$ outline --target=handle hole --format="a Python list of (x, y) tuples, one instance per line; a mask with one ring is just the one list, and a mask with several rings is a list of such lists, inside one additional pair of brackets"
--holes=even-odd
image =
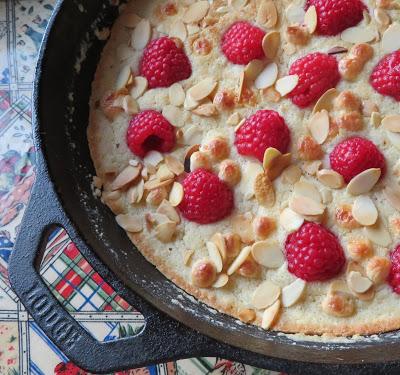
[(60, 226), (52, 225), (45, 231), (40, 250), (35, 260), (36, 267), (46, 285), (55, 297), (69, 314), (97, 340), (102, 342), (116, 340), (138, 335), (145, 329), (145, 319), (142, 314), (116, 293), (114, 289), (108, 284), (103, 279), (93, 268), (71, 240), (65, 230)]

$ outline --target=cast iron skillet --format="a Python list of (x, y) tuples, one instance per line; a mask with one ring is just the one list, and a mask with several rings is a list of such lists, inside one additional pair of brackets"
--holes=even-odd
[[(152, 363), (194, 356), (219, 356), (266, 368), (300, 374), (323, 373), (395, 373), (400, 371), (400, 344), (395, 333), (382, 334), (374, 340), (355, 343), (338, 344), (295, 342), (283, 335), (242, 324), (230, 317), (212, 310), (205, 305), (197, 302), (169, 281), (136, 250), (123, 231), (115, 222), (114, 216), (91, 192), (90, 184), (93, 167), (89, 154), (86, 135), (90, 86), (103, 44), (94, 36), (93, 24), (102, 27), (111, 25), (117, 14), (117, 9), (111, 0), (66, 0), (58, 3), (46, 34), (39, 58), (34, 95), (34, 139), (37, 151), (36, 181), (10, 264), (10, 279), (14, 289), (29, 312), (42, 329), (69, 358), (81, 367), (96, 373), (132, 368)], [(89, 262), (119, 294), (146, 316), (145, 329), (137, 336), (106, 343), (98, 342), (70, 316), (54, 298), (38, 274), (38, 268), (47, 235), (56, 224), (63, 226)], [(86, 57), (81, 55), (81, 44), (83, 40), (89, 41)], [(78, 57), (81, 62), (80, 67), (75, 66)]]

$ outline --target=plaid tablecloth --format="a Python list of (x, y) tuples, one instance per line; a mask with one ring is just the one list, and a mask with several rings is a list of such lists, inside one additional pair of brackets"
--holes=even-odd
[[(8, 263), (17, 231), (24, 231), (20, 224), (34, 178), (34, 153), (31, 140), (31, 89), (36, 58), (43, 34), (52, 11), (55, 0), (0, 0), (0, 375), (35, 374), (82, 374), (45, 335), (29, 316), (10, 287), (7, 273)], [(118, 295), (100, 276), (85, 259), (60, 227), (49, 237), (46, 251), (41, 266), (41, 275), (55, 296), (80, 324), (99, 340), (108, 341), (134, 334), (140, 330), (144, 322), (143, 316)], [(194, 358), (125, 372), (124, 374), (221, 374), (268, 374), (273, 373), (217, 358)]]

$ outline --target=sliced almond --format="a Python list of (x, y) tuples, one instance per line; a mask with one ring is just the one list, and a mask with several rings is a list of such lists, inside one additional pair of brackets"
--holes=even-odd
[(381, 126), (386, 130), (397, 133), (400, 133), (400, 115), (388, 115), (383, 118), (381, 122)]
[(273, 325), (277, 318), (279, 313), (281, 304), (280, 300), (276, 300), (274, 304), (269, 307), (264, 311), (261, 324), (261, 327), (266, 330), (270, 329), (272, 325)]
[(291, 153), (287, 153), (277, 157), (272, 160), (269, 166), (265, 171), (269, 179), (272, 181), (274, 180), (281, 175), (282, 171), (290, 165), (291, 161)]
[(361, 273), (355, 271), (351, 271), (347, 276), (348, 285), (350, 289), (356, 293), (363, 293), (365, 292), (371, 287), (373, 283), (368, 278), (361, 275)]
[(347, 53), (348, 51), (348, 49), (344, 47), (340, 46), (337, 46), (330, 48), (327, 53), (330, 55), (333, 55)]
[(302, 24), (305, 16), (305, 13), (304, 8), (296, 4), (292, 3), (290, 3), (285, 10), (286, 17), (288, 21), (289, 24)]
[(279, 286), (268, 280), (266, 280), (259, 285), (254, 292), (252, 299), (252, 303), (255, 308), (259, 309), (263, 309), (268, 307), (272, 305), (279, 298), (281, 293), (281, 289)]
[(389, 132), (391, 131), (386, 131), (386, 135), (391, 144), (395, 147), (400, 150), (400, 135), (399, 133)]
[(374, 243), (378, 245), (383, 247), (387, 247), (392, 243), (392, 239), (390, 234), (381, 221), (378, 221), (375, 225), (371, 226), (368, 226), (364, 227), (364, 232), (367, 238)]
[(399, 189), (394, 187), (388, 186), (387, 186), (383, 189), (383, 193), (385, 197), (389, 202), (391, 206), (395, 208), (396, 210), (400, 211), (400, 193)]
[(155, 227), (155, 232), (156, 236), (161, 242), (166, 243), (170, 242), (172, 241), (176, 231), (176, 226), (177, 226), (176, 222), (169, 221), (164, 223), (160, 224)]
[(111, 190), (117, 190), (122, 188), (134, 180), (139, 176), (140, 172), (140, 167), (138, 166), (134, 167), (130, 165), (127, 166), (127, 167), (123, 169), (121, 173), (117, 176), (110, 186)]
[(302, 297), (304, 293), (306, 286), (306, 282), (303, 280), (299, 278), (298, 277), (295, 281), (288, 285), (282, 288), (282, 292), (281, 299), (283, 308), (284, 307), (288, 307), (292, 306), (298, 302)]
[(139, 183), (137, 185), (133, 186), (129, 189), (127, 194), (128, 196), (129, 201), (131, 204), (138, 203), (142, 200), (144, 192), (144, 181), (142, 178)]
[(153, 150), (151, 151), (149, 151), (144, 158), (143, 161), (146, 166), (151, 165), (154, 167), (158, 167), (156, 166), (163, 160), (163, 156), (160, 152)]
[(262, 46), (265, 56), (269, 59), (273, 59), (276, 57), (280, 44), (280, 33), (277, 31), (272, 31), (267, 33), (264, 37), (262, 41)]
[(332, 89), (327, 90), (318, 100), (315, 105), (312, 112), (313, 114), (320, 111), (325, 110), (329, 112), (332, 109), (334, 100), (339, 94), (339, 92), (334, 88), (330, 88)]
[(344, 180), (342, 176), (343, 175), (341, 175), (335, 171), (327, 169), (322, 169), (317, 172), (317, 177), (320, 182), (326, 186), (327, 186), (333, 189), (339, 189), (343, 187), (344, 185)]
[(309, 129), (313, 138), (315, 139), (318, 144), (323, 144), (327, 138), (329, 133), (330, 124), (329, 117), (327, 110), (324, 109), (319, 112), (314, 113), (311, 118), (308, 124)]
[(125, 230), (128, 232), (134, 233), (139, 232), (143, 230), (143, 225), (142, 218), (138, 215), (122, 214), (118, 214), (115, 218), (119, 226), (120, 226)]
[(137, 50), (141, 50), (144, 49), (150, 40), (151, 36), (151, 26), (149, 20), (145, 19), (142, 19), (138, 24), (134, 30), (132, 34), (131, 43), (132, 47)]
[(258, 10), (256, 20), (257, 23), (264, 26), (268, 28), (270, 28), (274, 27), (277, 22), (278, 16), (276, 7), (273, 1), (269, 0), (265, 0), (267, 1), (262, 1), (258, 8)]
[(165, 158), (165, 162), (169, 170), (175, 174), (177, 176), (181, 175), (184, 171), (184, 166), (175, 156), (171, 155), (166, 155)]
[(284, 263), (285, 259), (280, 247), (277, 243), (270, 243), (267, 241), (258, 241), (253, 244), (252, 249), (252, 255), (256, 262), (268, 268), (278, 268)]
[(157, 178), (153, 178), (153, 179), (146, 181), (144, 185), (144, 189), (149, 191), (152, 190), (162, 187), (167, 186), (173, 183), (174, 179), (173, 178), (162, 181), (161, 181)]
[(306, 179), (302, 178), (299, 181), (294, 184), (294, 195), (297, 196), (304, 196), (309, 198), (315, 201), (320, 203), (321, 201), (321, 196), (318, 188), (314, 184), (309, 182)]
[(225, 262), (227, 258), (227, 249), (225, 240), (224, 236), (220, 233), (216, 233), (212, 236), (211, 240), (217, 247), (220, 254), (223, 262)]
[(253, 218), (251, 213), (247, 213), (245, 214), (235, 215), (232, 219), (232, 226), (234, 233), (238, 234), (240, 237), (243, 243), (252, 243), (254, 240), (254, 233), (252, 224)]
[(175, 83), (169, 87), (169, 98), (170, 104), (176, 107), (178, 107), (184, 104), (185, 98), (185, 93), (181, 84), (177, 83)]
[(214, 242), (208, 241), (206, 244), (206, 245), (209, 255), (210, 260), (211, 260), (214, 264), (218, 273), (222, 271), (223, 265), (222, 258), (218, 249)]
[(148, 223), (150, 227), (152, 227), (156, 225), (171, 221), (166, 215), (159, 213), (151, 213), (153, 212), (145, 214), (145, 219), (147, 223)]
[(374, 11), (374, 17), (379, 26), (388, 26), (390, 23), (390, 18), (386, 11), (380, 8), (375, 8)]
[(265, 151), (264, 153), (263, 160), (263, 167), (265, 170), (269, 169), (272, 165), (273, 160), (278, 157), (281, 156), (281, 152), (278, 150), (272, 147), (268, 147)]
[(265, 64), (262, 60), (254, 59), (247, 64), (244, 70), (245, 79), (249, 81), (254, 81), (261, 72), (263, 69)]
[(381, 115), (379, 112), (372, 112), (371, 114), (370, 121), (371, 125), (375, 126), (373, 127), (378, 127), (381, 123), (382, 120)]
[(178, 206), (181, 202), (184, 194), (183, 187), (180, 183), (176, 182), (174, 182), (172, 186), (171, 190), (169, 194), (169, 201), (173, 207), (174, 207)]
[(292, 210), (301, 215), (311, 215), (311, 216), (324, 214), (323, 213), (326, 207), (324, 205), (314, 200), (304, 196), (294, 196), (290, 201), (289, 206)]
[(166, 215), (170, 220), (176, 223), (180, 223), (180, 218), (178, 213), (174, 207), (173, 207), (169, 201), (165, 200), (163, 200), (159, 207), (158, 207), (156, 212), (160, 214)]
[(138, 76), (134, 78), (133, 77), (132, 87), (130, 91), (130, 95), (134, 98), (136, 99), (143, 95), (143, 93), (147, 90), (148, 84), (148, 82), (146, 78), (144, 77)]
[(381, 44), (382, 51), (385, 53), (390, 53), (400, 49), (400, 24), (398, 23), (394, 23), (388, 27), (383, 34)]
[(136, 101), (132, 96), (128, 95), (127, 95), (123, 97), (122, 103), (122, 107), (125, 113), (129, 115), (132, 115), (138, 113), (139, 111), (138, 103)]
[(326, 188), (324, 188), (320, 191), (322, 199), (322, 203), (326, 204), (331, 203), (333, 199), (333, 195), (331, 190)]
[(246, 246), (241, 250), (239, 254), (234, 260), (229, 267), (227, 271), (227, 275), (229, 275), (229, 276), (236, 272), (243, 263), (251, 253), (251, 246)]
[(194, 250), (186, 250), (184, 254), (184, 265), (188, 265), (194, 253)]
[(276, 63), (270, 63), (265, 67), (257, 77), (255, 80), (254, 84), (257, 89), (264, 89), (268, 87), (273, 86), (278, 76), (278, 67)]
[(237, 98), (238, 96), (238, 102), (239, 100), (240, 102), (243, 90), (243, 89), (245, 86), (245, 73), (243, 70), (240, 74), (239, 78), (238, 89), (238, 93)]
[(367, 43), (373, 41), (377, 35), (377, 30), (376, 30), (371, 27), (361, 26), (354, 26), (356, 27), (351, 27), (346, 29), (342, 32), (340, 36), (342, 40), (351, 43), (358, 44), (363, 43)]
[(358, 195), (366, 193), (370, 191), (375, 185), (378, 181), (380, 177), (381, 173), (381, 168), (371, 168), (364, 171), (357, 175), (348, 183), (347, 188), (347, 193), (354, 195)]
[(289, 75), (281, 78), (276, 81), (275, 87), (281, 96), (284, 96), (290, 93), (297, 85), (299, 80), (299, 76), (295, 74), (296, 75)]
[(304, 222), (304, 218), (300, 215), (295, 212), (291, 209), (287, 207), (281, 212), (280, 217), (280, 224), (283, 226), (286, 231), (291, 232), (295, 231), (301, 227), (301, 226)]
[(249, 0), (231, 0), (227, 2), (233, 7), (238, 10), (240, 10), (247, 5), (248, 1)]
[(355, 220), (360, 224), (365, 226), (370, 225), (374, 225), (377, 220), (378, 216), (378, 212), (373, 202), (370, 197), (366, 196), (358, 196), (355, 200), (352, 207), (352, 214)]
[(115, 86), (116, 91), (123, 89), (127, 85), (129, 80), (131, 76), (131, 70), (129, 65), (126, 65), (125, 67), (124, 65), (118, 74), (116, 81)]
[(225, 274), (222, 274), (218, 275), (216, 280), (215, 281), (212, 286), (214, 288), (221, 288), (225, 286), (228, 282), (229, 280), (229, 276)]
[(308, 174), (313, 176), (317, 174), (321, 167), (322, 163), (322, 161), (318, 160), (315, 160), (311, 161), (305, 161), (302, 167), (305, 173), (306, 172)]
[(183, 16), (183, 22), (188, 23), (196, 23), (203, 19), (206, 15), (208, 11), (209, 7), (209, 2), (207, 1), (197, 1), (192, 4), (188, 8)]
[(192, 145), (192, 147), (197, 147), (200, 142), (201, 144), (202, 138), (202, 132), (203, 131), (199, 130), (198, 126), (192, 126), (190, 127), (189, 127), (184, 131), (182, 140), (184, 145)]
[(160, 182), (167, 180), (173, 179), (174, 177), (174, 175), (168, 168), (165, 164), (161, 164), (156, 173), (156, 176)]
[(121, 15), (118, 19), (119, 22), (124, 26), (128, 28), (135, 28), (140, 21), (141, 21), (141, 17), (140, 17), (136, 14), (131, 12), (127, 12), (122, 14)]
[(210, 117), (215, 115), (216, 113), (217, 115), (217, 110), (216, 106), (212, 103), (204, 103), (206, 104), (201, 104), (196, 108), (192, 110), (193, 113), (199, 115), (199, 116)]
[(170, 29), (169, 34), (170, 37), (174, 37), (180, 39), (182, 42), (186, 40), (187, 34), (187, 30), (185, 25), (182, 21), (178, 19), (172, 24)]
[(255, 180), (254, 185), (254, 192), (257, 202), (261, 205), (265, 207), (272, 207), (275, 203), (275, 192), (272, 184), (267, 175), (263, 172), (258, 175)]
[(192, 24), (188, 24), (187, 26), (187, 30), (189, 35), (193, 35), (199, 32), (200, 31), (200, 27), (198, 25)]
[(239, 189), (243, 194), (245, 199), (250, 200), (254, 195), (254, 183), (257, 176), (261, 173), (263, 173), (263, 167), (258, 163), (248, 162), (244, 167), (242, 171), (242, 178), (239, 185)]
[(315, 32), (317, 25), (317, 14), (316, 9), (314, 5), (311, 5), (307, 10), (304, 16), (304, 23), (306, 26), (310, 34), (312, 34)]
[(173, 105), (167, 105), (163, 107), (162, 114), (173, 126), (178, 127), (183, 127), (184, 125), (183, 111), (179, 108)]
[(236, 112), (229, 116), (229, 118), (227, 120), (227, 124), (233, 126), (237, 125), (240, 122), (241, 118), (240, 114), (237, 112)]
[(283, 182), (293, 184), (297, 182), (300, 178), (302, 173), (300, 168), (296, 165), (291, 165), (285, 169), (282, 173), (282, 180)]
[(184, 108), (188, 110), (191, 110), (195, 108), (200, 104), (199, 102), (194, 100), (191, 96), (187, 95), (185, 97), (184, 104)]
[(192, 99), (196, 101), (200, 101), (210, 95), (215, 88), (217, 84), (212, 78), (205, 78), (189, 89), (187, 93)]

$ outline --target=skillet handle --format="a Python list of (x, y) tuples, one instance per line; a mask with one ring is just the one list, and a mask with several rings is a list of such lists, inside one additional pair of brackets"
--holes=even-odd
[(95, 339), (80, 325), (73, 318), (62, 306), (47, 287), (38, 272), (40, 262), (44, 249), (46, 236), (55, 224), (61, 224), (70, 233), (75, 230), (62, 208), (57, 195), (52, 184), (43, 172), (39, 172), (34, 186), (29, 205), (25, 213), (21, 227), (21, 231), (17, 239), (9, 267), (11, 285), (30, 314), (45, 333), (71, 360), (79, 366), (92, 372), (99, 373), (138, 367), (159, 362), (165, 362), (169, 360), (216, 353), (220, 350), (221, 344), (186, 327), (157, 310), (134, 293), (130, 293), (129, 303), (139, 307), (146, 320), (145, 327), (139, 335), (109, 342), (100, 342)]

